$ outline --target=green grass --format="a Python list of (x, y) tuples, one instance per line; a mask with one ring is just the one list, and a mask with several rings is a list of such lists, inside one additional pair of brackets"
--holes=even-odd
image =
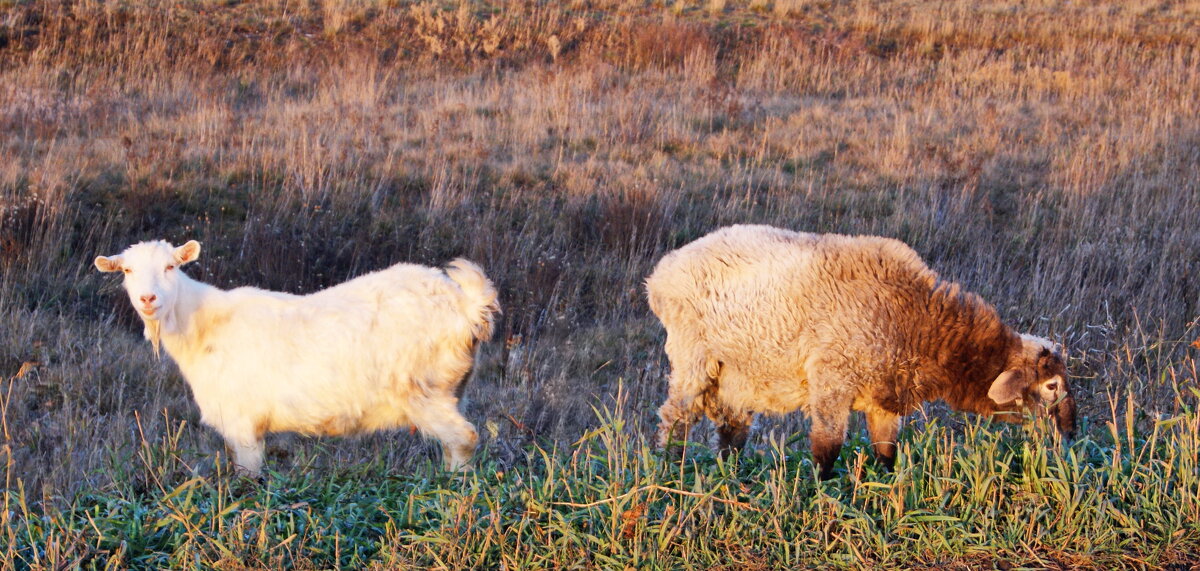
[(1157, 419), (1139, 418), (1135, 399), (1066, 448), (1033, 426), (1003, 428), (970, 422), (959, 431), (946, 430), (936, 421), (905, 433), (895, 473), (880, 472), (864, 457), (865, 441), (853, 438), (837, 480), (817, 483), (808, 457), (791, 442), (777, 442), (729, 463), (718, 460), (707, 448), (689, 447), (685, 462), (666, 461), (626, 426), (624, 402), (596, 412), (599, 425), (568, 446), (531, 446), (523, 463), (499, 464), (484, 451), (475, 470), (461, 475), (444, 473), (427, 463), (405, 474), (388, 474), (380, 462), (317, 473), (303, 469), (270, 473), (262, 483), (232, 478), (218, 462), (202, 477), (184, 464), (175, 431), (148, 441), (114, 486), (79, 494), (62, 509), (36, 510), (22, 488), (5, 492), (9, 542), (4, 561), (6, 568), (60, 568), (61, 563), (89, 568), (291, 567), (302, 568), (683, 568), (772, 569), (788, 567), (914, 567), (998, 565), (1061, 568), (1159, 567), (1200, 564), (1200, 466), (1195, 452), (1200, 444), (1200, 393), (1193, 388), (1178, 394), (1179, 414)]

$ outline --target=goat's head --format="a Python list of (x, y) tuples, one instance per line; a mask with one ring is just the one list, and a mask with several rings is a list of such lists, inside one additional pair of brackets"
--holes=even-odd
[(1021, 335), (1020, 347), (1010, 355), (1007, 369), (994, 380), (989, 389), (988, 397), (1003, 407), (1027, 410), (1037, 415), (1052, 417), (1059, 431), (1068, 438), (1073, 437), (1076, 428), (1075, 413), (1075, 402), (1068, 385), (1066, 367), (1060, 351), (1054, 343), (1046, 339), (1029, 335)]
[(98, 256), (94, 263), (101, 272), (124, 272), (124, 286), (134, 307), (144, 319), (150, 320), (159, 318), (161, 312), (170, 311), (176, 301), (179, 282), (178, 268), (198, 258), (200, 251), (200, 244), (194, 240), (175, 248), (163, 240), (134, 244), (117, 256)]
[(194, 240), (176, 248), (163, 240), (139, 243), (129, 247), (120, 254), (112, 256), (99, 256), (93, 261), (101, 272), (124, 272), (123, 284), (133, 306), (146, 325), (145, 335), (152, 343), (157, 354), (159, 344), (160, 320), (172, 318), (180, 287), (180, 266), (198, 259), (201, 247), (199, 243)]

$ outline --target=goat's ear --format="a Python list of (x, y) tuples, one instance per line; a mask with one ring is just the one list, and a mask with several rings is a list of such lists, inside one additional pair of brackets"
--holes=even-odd
[(1026, 374), (1019, 370), (1015, 369), (1011, 369), (1002, 373), (994, 380), (989, 389), (988, 393), (988, 397), (998, 404), (1005, 404), (1010, 403), (1022, 397), (1024, 390), (1029, 383), (1026, 378)]
[(194, 240), (191, 240), (175, 249), (174, 254), (176, 260), (180, 265), (195, 261), (199, 257), (201, 248), (200, 243)]
[(122, 267), (121, 264), (122, 260), (120, 255), (111, 257), (99, 256), (95, 258), (94, 263), (98, 270), (102, 272), (114, 272), (121, 271)]

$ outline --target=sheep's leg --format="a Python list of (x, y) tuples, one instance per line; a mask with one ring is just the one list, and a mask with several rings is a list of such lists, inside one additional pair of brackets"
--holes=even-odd
[(735, 413), (728, 408), (722, 407), (718, 414), (709, 416), (717, 426), (718, 442), (718, 449), (722, 458), (728, 458), (731, 453), (741, 451), (745, 446), (753, 420), (753, 413)]
[(814, 460), (819, 469), (819, 476), (821, 480), (827, 480), (833, 478), (833, 466), (837, 459), (844, 442), (848, 423), (848, 411), (841, 412), (831, 411), (814, 414), (812, 419), (811, 448)]
[[(840, 374), (814, 374), (810, 379), (809, 410), (811, 421), (811, 448), (815, 464), (819, 469), (819, 479), (827, 480), (833, 477), (833, 466), (839, 455), (845, 440), (853, 398), (852, 394), (846, 394), (845, 389), (848, 385)], [(820, 370), (817, 366), (809, 370)]]
[(876, 460), (890, 470), (894, 467), (897, 448), (896, 442), (899, 429), (899, 416), (884, 410), (877, 409), (866, 412), (869, 433)]
[(659, 409), (660, 423), (658, 428), (657, 441), (659, 448), (667, 449), (673, 442), (686, 441), (691, 427), (699, 418), (700, 414), (693, 405), (694, 399), (685, 399), (675, 395), (669, 395), (668, 399)]
[(478, 435), (473, 425), (465, 419), (457, 408), (457, 401), (448, 395), (444, 397), (417, 403), (412, 413), (412, 422), (422, 433), (439, 441), (443, 448), (443, 457), (446, 469), (450, 471), (461, 471), (467, 469), (478, 442)]
[(667, 400), (659, 409), (658, 413), (661, 420), (658, 428), (657, 443), (660, 448), (667, 449), (671, 442), (686, 441), (691, 427), (699, 418), (702, 412), (703, 395), (712, 385), (713, 381), (719, 373), (719, 363), (697, 352), (694, 341), (669, 333), (665, 348), (671, 367)]

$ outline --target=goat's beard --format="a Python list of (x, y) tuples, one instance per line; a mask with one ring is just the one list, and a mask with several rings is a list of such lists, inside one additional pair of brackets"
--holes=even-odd
[(176, 319), (175, 306), (167, 305), (156, 312), (153, 318), (142, 317), (144, 325), (144, 336), (151, 342), (156, 358), (161, 358), (161, 338), (164, 328), (168, 334), (176, 334), (180, 333), (179, 321)]
[(160, 350), (161, 340), (161, 332), (162, 322), (158, 319), (151, 319), (143, 318), (144, 326), (144, 336), (151, 342), (156, 358), (161, 358)]

